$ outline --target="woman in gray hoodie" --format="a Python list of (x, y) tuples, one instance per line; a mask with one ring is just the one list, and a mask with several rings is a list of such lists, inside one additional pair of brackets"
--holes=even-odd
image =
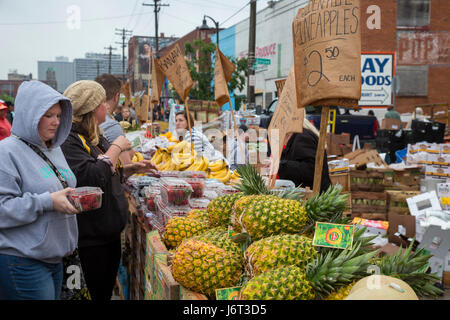
[(58, 299), (61, 291), (63, 275), (62, 258), (69, 255), (77, 248), (78, 232), (75, 214), (79, 212), (68, 201), (67, 195), (76, 185), (76, 178), (67, 163), (60, 146), (66, 139), (71, 129), (72, 115), (72, 106), (70, 100), (42, 82), (36, 81), (29, 81), (21, 83), (15, 101), (15, 117), (10, 136), (0, 142), (0, 241), (0, 299), (30, 299), (49, 300)]

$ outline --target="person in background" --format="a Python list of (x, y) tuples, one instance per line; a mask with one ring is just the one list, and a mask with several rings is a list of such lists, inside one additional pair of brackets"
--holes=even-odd
[[(208, 158), (211, 162), (219, 159), (223, 159), (224, 161), (228, 162), (220, 152), (216, 150), (205, 135), (199, 129), (194, 127), (194, 120), (192, 116), (193, 115), (189, 115), (191, 126), (191, 132), (192, 130), (194, 148), (198, 156), (204, 156)], [(181, 111), (176, 113), (175, 122), (176, 120), (176, 135), (177, 139), (180, 135), (185, 141), (191, 142), (191, 139), (188, 124), (187, 116), (185, 111)]]
[(401, 120), (400, 114), (394, 109), (394, 106), (388, 106), (388, 110), (385, 115), (384, 118), (387, 119), (396, 119)]
[(62, 146), (63, 152), (70, 167), (76, 176), (78, 187), (88, 186), (102, 188), (102, 204), (99, 209), (88, 211), (77, 216), (79, 235), (78, 247), (81, 264), (92, 300), (110, 300), (115, 283), (121, 257), (121, 234), (126, 224), (127, 219), (128, 205), (122, 185), (128, 177), (136, 173), (146, 173), (157, 168), (149, 160), (123, 165), (119, 158), (120, 154), (131, 149), (130, 142), (123, 136), (119, 136), (110, 144), (100, 132), (99, 124), (104, 122), (107, 114), (106, 93), (104, 89), (97, 81), (84, 80), (72, 83), (63, 94), (71, 100), (73, 107), (73, 120), (71, 132)]
[(11, 123), (7, 120), (7, 116), (8, 108), (5, 102), (0, 102), (0, 140), (2, 140), (10, 136), (11, 132)]
[(7, 119), (10, 123), (12, 125), (14, 118), (14, 103), (9, 102), (11, 101), (6, 101), (5, 105), (6, 104), (8, 108), (8, 111), (6, 117)]
[[(374, 126), (373, 130), (374, 134), (375, 137), (377, 134), (377, 132), (379, 128), (379, 123), (377, 119), (375, 118)], [(373, 110), (369, 110), (368, 113), (369, 116), (371, 116), (375, 117), (375, 115)]]
[(417, 107), (414, 113), (407, 123), (406, 128), (407, 129), (411, 129), (412, 124), (412, 120), (425, 121), (425, 122), (428, 121), (427, 116), (425, 116), (422, 108), (421, 107)]
[(122, 121), (126, 121), (130, 123), (131, 124), (134, 119), (131, 115), (130, 108), (128, 107), (122, 107)]
[[(319, 133), (312, 123), (305, 117), (303, 123), (303, 133), (293, 133), (287, 135), (284, 142), (285, 147), (282, 152), (278, 174), (279, 178), (293, 181), (296, 186), (309, 187), (313, 189), (316, 153), (318, 145)], [(320, 192), (326, 191), (331, 184), (328, 167), (326, 150), (325, 150), (323, 165), (321, 184)]]
[(244, 156), (242, 157), (241, 149), (239, 146), (237, 138), (234, 138), (232, 150), (231, 149), (229, 160), (230, 166), (230, 170), (234, 170), (238, 167), (249, 163), (249, 157), (248, 148), (247, 144), (249, 140), (249, 138), (247, 134), (248, 128), (246, 125), (241, 125), (238, 130), (239, 137), (242, 144), (242, 151), (244, 152)]
[[(107, 109), (106, 120), (98, 126), (103, 130), (103, 134), (110, 144), (111, 143), (120, 136), (125, 136), (123, 129), (118, 121), (114, 119), (113, 110), (117, 110), (118, 105), (120, 96), (121, 82), (118, 78), (111, 74), (103, 74), (95, 78), (96, 82), (100, 83), (105, 90), (106, 94), (106, 105)], [(131, 163), (134, 151), (132, 149), (131, 152), (127, 152), (121, 153), (120, 158), (123, 164), (127, 164)]]
[[(122, 121), (122, 115), (121, 113), (122, 107), (117, 101), (117, 104), (112, 114), (115, 120), (119, 122)], [(120, 97), (120, 94), (119, 95)]]
[(0, 225), (0, 299), (53, 300), (60, 298), (63, 279), (63, 258), (72, 254), (77, 247), (78, 233), (76, 217), (78, 210), (68, 201), (68, 195), (76, 185), (77, 181), (62, 152), (60, 146), (66, 139), (70, 131), (72, 119), (72, 105), (68, 99), (44, 83), (37, 81), (25, 81), (20, 85), (16, 98), (16, 114), (12, 129), (12, 135), (0, 142)]

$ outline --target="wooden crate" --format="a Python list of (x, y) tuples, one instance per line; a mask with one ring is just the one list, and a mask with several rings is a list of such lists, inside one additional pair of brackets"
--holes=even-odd
[(350, 177), (349, 173), (344, 173), (340, 174), (330, 174), (330, 178), (332, 185), (336, 185), (339, 184), (343, 187), (342, 192), (345, 193), (350, 192)]
[(363, 170), (350, 170), (350, 187), (351, 191), (360, 191), (379, 192), (383, 192), (385, 188), (384, 183), (384, 174), (383, 172)]
[(387, 197), (387, 211), (390, 213), (402, 214), (407, 215), (409, 214), (409, 209), (407, 204), (406, 199), (417, 195), (420, 194), (420, 191), (402, 191), (388, 190), (386, 191)]
[(360, 213), (371, 214), (375, 213), (382, 214), (386, 214), (387, 210), (387, 194), (384, 192), (351, 192), (352, 200), (352, 213)]
[(357, 217), (370, 220), (380, 220), (387, 221), (388, 219), (387, 214), (385, 213), (352, 213), (351, 217), (353, 218)]
[(387, 167), (386, 161), (382, 160), (382, 159), (376, 150), (364, 149), (359, 149), (345, 155), (344, 154), (344, 158), (348, 159), (350, 163), (350, 165), (355, 165), (356, 168), (363, 166), (369, 163), (375, 163), (375, 165), (379, 166), (383, 166)]

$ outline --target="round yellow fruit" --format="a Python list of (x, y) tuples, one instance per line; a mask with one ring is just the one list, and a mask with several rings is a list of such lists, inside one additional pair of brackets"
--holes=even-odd
[(415, 292), (407, 283), (399, 279), (393, 277), (382, 275), (371, 275), (360, 280), (355, 284), (349, 294), (344, 300), (419, 300)]

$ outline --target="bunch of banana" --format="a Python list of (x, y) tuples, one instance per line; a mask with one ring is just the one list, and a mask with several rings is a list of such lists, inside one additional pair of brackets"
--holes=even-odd
[(152, 163), (156, 164), (154, 165), (159, 165), (163, 160), (164, 153), (165, 151), (161, 148), (157, 148), (156, 152), (154, 154), (151, 159)]
[(241, 177), (238, 173), (237, 170), (233, 170), (235, 171), (231, 171), (231, 180), (235, 180), (235, 181), (239, 180), (240, 176)]
[(206, 171), (208, 168), (209, 163), (209, 159), (205, 157), (201, 156), (202, 157), (195, 157), (194, 161), (190, 166), (185, 169), (188, 171)]
[(132, 162), (138, 162), (144, 160), (144, 158), (142, 154), (143, 153), (137, 152), (135, 152), (132, 159)]
[(217, 179), (224, 183), (226, 183), (230, 180), (232, 176), (232, 172), (229, 168), (225, 161), (222, 159), (220, 159), (209, 163), (208, 170), (208, 178)]

